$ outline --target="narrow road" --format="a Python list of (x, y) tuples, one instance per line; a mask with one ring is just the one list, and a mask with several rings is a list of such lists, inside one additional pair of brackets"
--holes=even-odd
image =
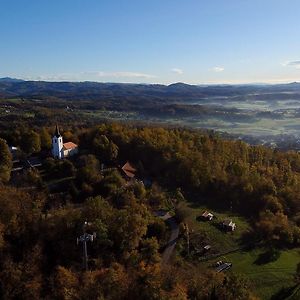
[(174, 216), (173, 218), (169, 213), (167, 213), (161, 218), (164, 220), (168, 223), (171, 229), (171, 234), (167, 244), (166, 245), (164, 251), (162, 255), (162, 265), (164, 265), (168, 263), (173, 252), (175, 248), (176, 242), (178, 238), (179, 234), (179, 226), (176, 221)]

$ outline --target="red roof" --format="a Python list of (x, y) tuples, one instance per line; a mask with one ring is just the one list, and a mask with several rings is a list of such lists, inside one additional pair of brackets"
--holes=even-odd
[(70, 150), (78, 147), (79, 146), (72, 142), (66, 142), (68, 143), (64, 143), (63, 146), (64, 150)]
[(122, 167), (122, 169), (127, 176), (131, 178), (133, 178), (135, 175), (136, 169), (131, 166), (129, 162), (125, 162), (127, 163)]

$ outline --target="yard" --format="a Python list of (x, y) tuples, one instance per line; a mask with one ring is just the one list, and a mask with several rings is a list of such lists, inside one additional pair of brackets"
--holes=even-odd
[[(250, 230), (250, 226), (245, 218), (234, 214), (230, 212), (218, 212), (210, 210), (204, 206), (200, 206), (194, 207), (190, 204), (185, 206), (184, 208), (187, 212), (187, 216), (186, 221), (188, 223), (191, 234), (191, 243), (205, 245), (203, 244), (208, 244), (212, 246), (209, 254), (214, 254), (228, 252), (234, 250), (243, 246), (242, 241), (242, 236)], [(229, 219), (228, 218), (232, 219), (236, 224), (236, 230), (233, 232), (226, 232), (220, 228), (219, 223), (225, 219)], [(213, 213), (214, 217), (212, 221), (203, 221), (200, 217), (204, 211), (209, 211)]]
[[(249, 279), (253, 286), (255, 293), (262, 299), (282, 300), (284, 299), (293, 300), (300, 299), (300, 292), (296, 286), (294, 280), (297, 265), (300, 261), (300, 249), (292, 249), (279, 251), (277, 257), (272, 261), (266, 261), (263, 259), (266, 253), (266, 249), (258, 248), (247, 249), (242, 241), (242, 237), (251, 229), (250, 225), (245, 218), (230, 212), (220, 212), (211, 210), (204, 206), (198, 206), (196, 207), (191, 204), (187, 204), (184, 208), (187, 213), (186, 221), (189, 225), (191, 233), (191, 245), (198, 243), (199, 248), (206, 244), (212, 245), (211, 249), (204, 255), (208, 258), (201, 262), (203, 255), (195, 256), (192, 257), (193, 262), (198, 257), (199, 264), (203, 266), (209, 267), (214, 263), (219, 260), (226, 262), (230, 262), (233, 264), (232, 268), (229, 272), (235, 272)], [(237, 225), (235, 232), (224, 232), (218, 226), (219, 222), (227, 218), (232, 219)], [(202, 221), (200, 217), (205, 210), (213, 213), (215, 217), (212, 221)], [(181, 239), (181, 245), (180, 245), (182, 249), (185, 242)], [(235, 251), (229, 254), (223, 254), (231, 251)]]
[(253, 284), (258, 296), (262, 299), (300, 299), (300, 292), (293, 296), (295, 297), (287, 298), (289, 292), (283, 293), (282, 288), (289, 288), (295, 285), (293, 278), (296, 271), (296, 267), (300, 260), (300, 249), (295, 249), (282, 251), (278, 259), (275, 261), (263, 264), (258, 263), (260, 256), (264, 253), (264, 249), (256, 249), (246, 252), (241, 251), (227, 255), (221, 259), (232, 262), (233, 266), (230, 272), (234, 272), (245, 275)]

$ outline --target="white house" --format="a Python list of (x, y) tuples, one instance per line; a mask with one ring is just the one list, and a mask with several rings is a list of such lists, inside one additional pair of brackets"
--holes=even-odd
[(236, 228), (236, 224), (230, 219), (225, 219), (222, 223), (223, 228), (230, 231), (234, 231)]
[(52, 139), (52, 154), (54, 158), (62, 159), (66, 157), (68, 157), (74, 155), (78, 153), (78, 145), (77, 145), (72, 142), (63, 143), (63, 138), (60, 133), (59, 130), (58, 126), (56, 124), (56, 127), (54, 135)]
[(211, 213), (207, 211), (204, 211), (202, 215), (201, 214), (202, 219), (210, 221), (213, 219), (214, 215)]

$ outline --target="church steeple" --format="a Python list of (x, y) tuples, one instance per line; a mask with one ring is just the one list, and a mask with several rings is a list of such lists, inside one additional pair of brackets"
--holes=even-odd
[(59, 159), (63, 158), (63, 138), (60, 133), (58, 125), (56, 125), (56, 126), (53, 138), (52, 139), (52, 154), (54, 158), (58, 158)]
[(56, 123), (56, 127), (54, 135), (58, 138), (58, 137), (62, 137), (61, 136), (58, 125)]

